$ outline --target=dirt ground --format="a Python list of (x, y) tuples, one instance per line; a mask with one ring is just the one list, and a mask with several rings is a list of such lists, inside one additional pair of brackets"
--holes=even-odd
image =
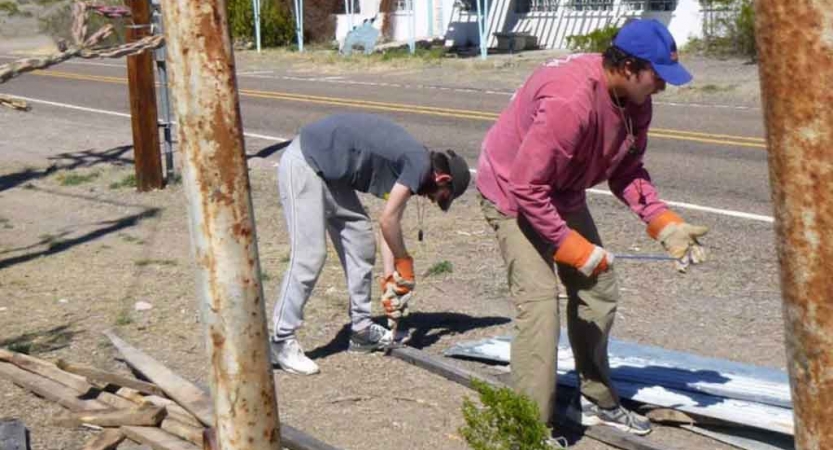
[[(98, 124), (79, 118), (51, 119), (45, 127), (42, 111), (23, 113), (0, 109), (0, 159), (0, 347), (20, 348), (42, 359), (63, 359), (127, 373), (101, 332), (109, 328), (187, 378), (206, 386), (208, 373), (198, 309), (182, 185), (173, 185), (162, 191), (140, 194), (129, 187), (118, 187), (132, 174), (129, 124), (125, 121)], [(322, 374), (307, 378), (280, 373), (278, 388), (281, 420), (337, 447), (347, 449), (465, 449), (457, 429), (462, 425), (461, 402), (471, 391), (382, 354), (358, 355), (346, 353), (348, 326), (345, 285), (338, 259), (331, 249), (326, 266), (306, 310), (306, 323), (299, 336), (306, 351), (321, 365)], [(405, 222), (408, 245), (418, 265), (419, 293), (409, 325), (415, 330), (414, 345), (437, 355), (454, 342), (511, 333), (512, 309), (507, 299), (504, 268), (471, 189), (445, 216), (431, 207), (425, 218), (426, 240), (418, 244), (414, 207), (409, 209)], [(674, 289), (696, 292), (699, 281), (660, 280), (649, 287), (635, 269), (623, 269), (625, 300), (617, 318), (617, 337), (748, 362), (780, 366), (780, 321), (763, 313), (721, 317), (712, 334), (696, 332), (703, 319), (685, 316), (685, 311), (709, 309), (709, 299), (692, 298), (689, 305), (656, 303)], [(290, 253), (276, 191), (274, 160), (251, 158), (250, 175), (268, 317)], [(535, 64), (557, 52), (536, 52), (517, 57), (497, 57), (485, 63), (470, 59), (433, 64), (393, 63), (376, 69), (388, 80), (441, 79), (459, 86), (487, 86), (512, 90)], [(692, 57), (686, 61), (699, 80), (690, 89), (670, 91), (662, 100), (758, 106), (756, 68), (739, 61), (716, 61)], [(0, 416), (20, 417), (31, 431), (33, 449), (78, 449), (93, 432), (55, 427), (50, 418), (61, 408), (0, 379)], [(359, 62), (320, 63), (315, 55), (301, 57), (272, 50), (265, 55), (238, 51), (241, 70), (269, 69), (301, 74), (315, 70), (336, 73), (358, 73), (367, 69)], [(773, 352), (743, 352), (744, 346), (722, 346), (720, 337), (727, 330), (751, 326), (748, 316), (757, 317), (757, 332)], [(649, 438), (657, 444), (689, 449), (728, 448), (675, 428), (659, 427)], [(631, 218), (629, 230), (614, 224), (629, 213), (600, 219), (600, 229), (608, 229), (609, 236), (635, 247), (652, 245)], [(2, 53), (43, 51), (50, 43), (38, 36), (6, 40)], [(760, 289), (777, 290), (772, 271), (763, 274)], [(575, 445), (576, 450), (607, 448), (586, 438)], [(448, 261), (452, 271), (428, 276), (426, 270)], [(379, 212), (380, 201), (364, 197), (371, 216)], [(470, 368), (495, 373), (497, 369), (470, 362), (458, 362)], [(681, 340), (673, 324), (696, 330)], [(250, 154), (269, 144), (252, 140), (247, 144)], [(150, 302), (152, 309), (136, 311), (136, 302)], [(731, 246), (715, 237), (715, 245), (731, 252)], [(591, 206), (615, 200), (591, 197)]]

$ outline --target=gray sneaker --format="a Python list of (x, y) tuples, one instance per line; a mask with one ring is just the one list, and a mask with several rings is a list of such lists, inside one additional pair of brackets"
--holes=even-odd
[[(591, 426), (604, 425), (609, 426), (637, 435), (646, 435), (652, 431), (650, 422), (647, 418), (632, 411), (626, 409), (620, 405), (614, 408), (609, 409), (605, 409), (588, 400), (582, 395), (580, 398), (580, 421), (582, 426)], [(575, 417), (579, 415), (574, 401), (570, 405), (568, 412), (568, 417)]]
[(391, 331), (380, 325), (374, 323), (364, 329), (357, 332), (355, 331), (351, 333), (348, 351), (352, 352), (367, 353), (377, 350), (381, 350), (388, 346), (392, 343), (393, 339)]

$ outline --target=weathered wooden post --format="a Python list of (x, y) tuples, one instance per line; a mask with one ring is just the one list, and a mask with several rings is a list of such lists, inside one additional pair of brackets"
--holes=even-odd
[(760, 59), (760, 74), (768, 141), (770, 177), (781, 271), (788, 364), (795, 415), (796, 448), (804, 450), (833, 448), (833, 312), (833, 164), (833, 39), (831, 33), (833, 10), (829, 3), (810, 0), (758, 0), (756, 4), (756, 37)]
[(232, 50), (227, 20), (225, 0), (162, 0), (162, 11), (164, 15), (168, 65), (178, 127), (183, 185), (187, 197), (193, 251), (197, 266), (198, 287), (202, 314), (206, 327), (206, 339), (211, 365), (211, 380), (215, 418), (216, 441), (220, 449), (276, 450), (282, 448), (276, 396), (268, 354), (268, 339), (255, 230)]
[[(127, 66), (134, 152), (134, 165), (138, 191), (145, 191), (164, 188), (159, 137), (152, 52), (143, 52), (127, 57)], [(150, 25), (151, 18), (150, 7), (150, 0), (128, 0), (133, 23), (126, 28), (126, 42), (133, 42), (151, 34)]]

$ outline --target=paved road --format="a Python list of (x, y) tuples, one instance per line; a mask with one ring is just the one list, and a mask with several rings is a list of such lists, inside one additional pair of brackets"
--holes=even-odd
[[(783, 367), (779, 297), (762, 115), (759, 109), (725, 105), (718, 107), (679, 105), (664, 101), (659, 95), (646, 163), (661, 193), (684, 216), (714, 228), (707, 241), (715, 260), (695, 276), (680, 279), (654, 268), (653, 263), (621, 263), (624, 272), (632, 275), (623, 287), (641, 291), (642, 297), (651, 297), (661, 306), (641, 315), (657, 327), (655, 344), (684, 349), (709, 344), (703, 353)], [(307, 122), (338, 111), (365, 111), (385, 114), (398, 121), (429, 146), (459, 149), (474, 167), (482, 136), (508, 101), (511, 92), (486, 86), (444, 89), (441, 80), (381, 83), (378, 76), (295, 76), (277, 71), (248, 72), (239, 66), (239, 89), (248, 152), (254, 153), (292, 135)], [(32, 73), (0, 86), (0, 92), (22, 96), (32, 101), (45, 120), (94, 124), (98, 127), (117, 127), (124, 130), (124, 145), (130, 142), (125, 68), (120, 61), (95, 62), (69, 61), (50, 70)], [(589, 196), (607, 246), (618, 252), (630, 252), (643, 241), (633, 236), (639, 225), (599, 185)], [(691, 342), (678, 346), (674, 327), (688, 320), (687, 327), (703, 326), (702, 332), (732, 337), (736, 349), (716, 349), (713, 342)], [(21, 147), (20, 151), (35, 152), (48, 150)], [(682, 317), (694, 309), (700, 317)], [(661, 303), (667, 298), (677, 298), (673, 305)], [(755, 345), (755, 354), (749, 354), (747, 345)], [(740, 315), (743, 320), (728, 319)]]

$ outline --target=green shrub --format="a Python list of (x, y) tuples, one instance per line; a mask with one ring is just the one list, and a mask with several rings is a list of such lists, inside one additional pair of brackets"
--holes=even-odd
[(60, 175), (58, 178), (60, 185), (65, 186), (75, 186), (87, 183), (92, 181), (99, 177), (100, 174), (97, 172), (92, 172), (87, 174), (69, 173)]
[(473, 380), (474, 387), (479, 394), (482, 407), (478, 407), (468, 398), (464, 398), (462, 410), (466, 425), (460, 428), (459, 432), (473, 450), (549, 450), (546, 440), (549, 436), (549, 431), (539, 419), (537, 406), (528, 397), (518, 394), (507, 388), (496, 389), (483, 382)]
[(13, 16), (19, 14), (20, 10), (17, 4), (13, 2), (9, 1), (0, 1), (0, 12), (6, 12), (9, 16)]
[(755, 42), (755, 17), (753, 0), (700, 0), (705, 16), (703, 27), (703, 39), (690, 40), (685, 49), (689, 51), (694, 51), (711, 56), (744, 56), (754, 60), (758, 57)]
[(137, 186), (137, 182), (135, 174), (128, 174), (120, 180), (116, 182), (111, 183), (109, 186), (110, 189), (131, 188), (135, 188)]
[(568, 48), (574, 52), (588, 53), (592, 52), (599, 53), (603, 52), (609, 47), (620, 27), (613, 25), (609, 25), (603, 28), (597, 29), (585, 35), (573, 35), (567, 36), (566, 41)]
[[(261, 35), (261, 44), (266, 47), (285, 46), (294, 42), (294, 20), (290, 9), (285, 1), (279, 0), (264, 0), (261, 4), (261, 21), (260, 25)], [(255, 38), (254, 13), (251, 0), (228, 0), (227, 5), (229, 26), (233, 40), (237, 42), (252, 42)]]
[(433, 265), (427, 270), (425, 275), (426, 277), (431, 276), (445, 274), (453, 272), (453, 267), (452, 263), (446, 260), (437, 263)]

